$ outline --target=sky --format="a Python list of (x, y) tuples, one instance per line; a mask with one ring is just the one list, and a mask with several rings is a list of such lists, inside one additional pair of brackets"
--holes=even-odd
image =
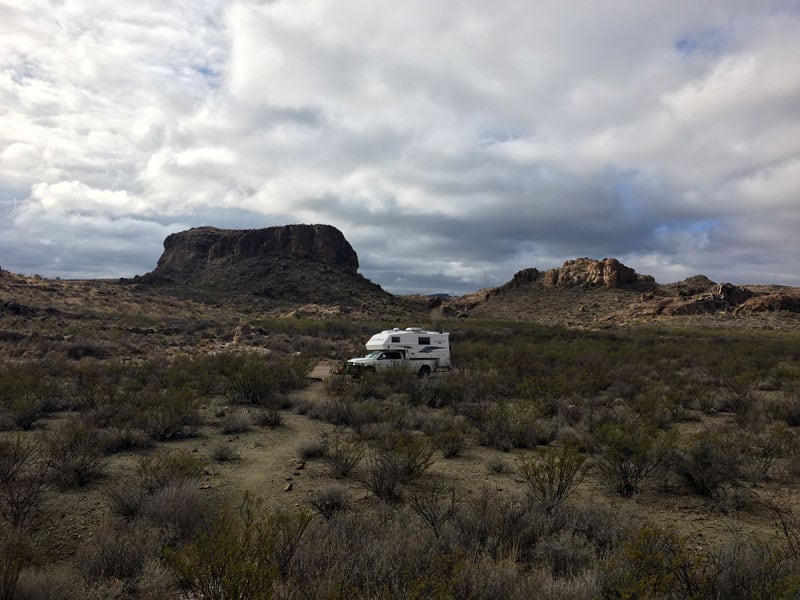
[(248, 229), (295, 223), (325, 223), (340, 229), (359, 255), (361, 273), (393, 293), (463, 293), (504, 283), (522, 268), (549, 269), (575, 257), (615, 258), (664, 284), (702, 273), (719, 282), (800, 284), (800, 0), (452, 0), (448, 2), (380, 0), (136, 0), (0, 0), (0, 267), (14, 272), (64, 278), (123, 278), (153, 270), (168, 234), (201, 225)]

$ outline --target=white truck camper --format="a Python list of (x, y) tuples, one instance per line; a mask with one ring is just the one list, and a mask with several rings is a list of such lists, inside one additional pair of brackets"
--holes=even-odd
[(356, 374), (362, 370), (373, 370), (395, 366), (407, 368), (414, 371), (420, 376), (426, 376), (437, 370), (449, 370), (451, 366), (449, 339), (449, 332), (426, 331), (418, 327), (409, 327), (405, 329), (396, 328), (383, 331), (372, 336), (365, 345), (370, 354), (362, 358), (354, 358), (347, 361), (347, 368)]

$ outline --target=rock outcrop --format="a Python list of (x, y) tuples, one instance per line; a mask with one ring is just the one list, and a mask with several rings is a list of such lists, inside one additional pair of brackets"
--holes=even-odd
[(209, 227), (195, 228), (168, 236), (164, 242), (164, 252), (159, 260), (156, 268), (151, 275), (174, 280), (193, 276), (215, 261), (235, 262), (242, 259), (291, 257), (324, 263), (352, 274), (358, 273), (358, 259), (356, 253), (339, 230), (329, 225), (285, 225), (287, 226), (247, 230), (226, 230)]
[(542, 272), (534, 268), (525, 269), (517, 272), (511, 280), (500, 289), (521, 287), (534, 283), (539, 283), (545, 287), (551, 288), (558, 287), (601, 287), (613, 289), (629, 286), (647, 287), (656, 285), (653, 276), (637, 274), (634, 269), (626, 266), (616, 259), (612, 258), (606, 258), (602, 260), (595, 260), (586, 258), (565, 261), (562, 267)]

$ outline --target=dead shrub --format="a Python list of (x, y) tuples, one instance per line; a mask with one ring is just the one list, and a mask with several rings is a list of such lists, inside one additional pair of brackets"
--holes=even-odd
[(338, 432), (328, 437), (326, 456), (331, 476), (338, 478), (347, 477), (353, 472), (363, 458), (365, 451), (362, 443), (345, 436), (343, 433)]

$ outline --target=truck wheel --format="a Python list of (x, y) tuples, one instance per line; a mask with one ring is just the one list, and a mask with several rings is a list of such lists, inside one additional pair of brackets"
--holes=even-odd
[(419, 377), (426, 377), (430, 375), (431, 373), (431, 369), (428, 365), (424, 365), (420, 368), (418, 373)]

